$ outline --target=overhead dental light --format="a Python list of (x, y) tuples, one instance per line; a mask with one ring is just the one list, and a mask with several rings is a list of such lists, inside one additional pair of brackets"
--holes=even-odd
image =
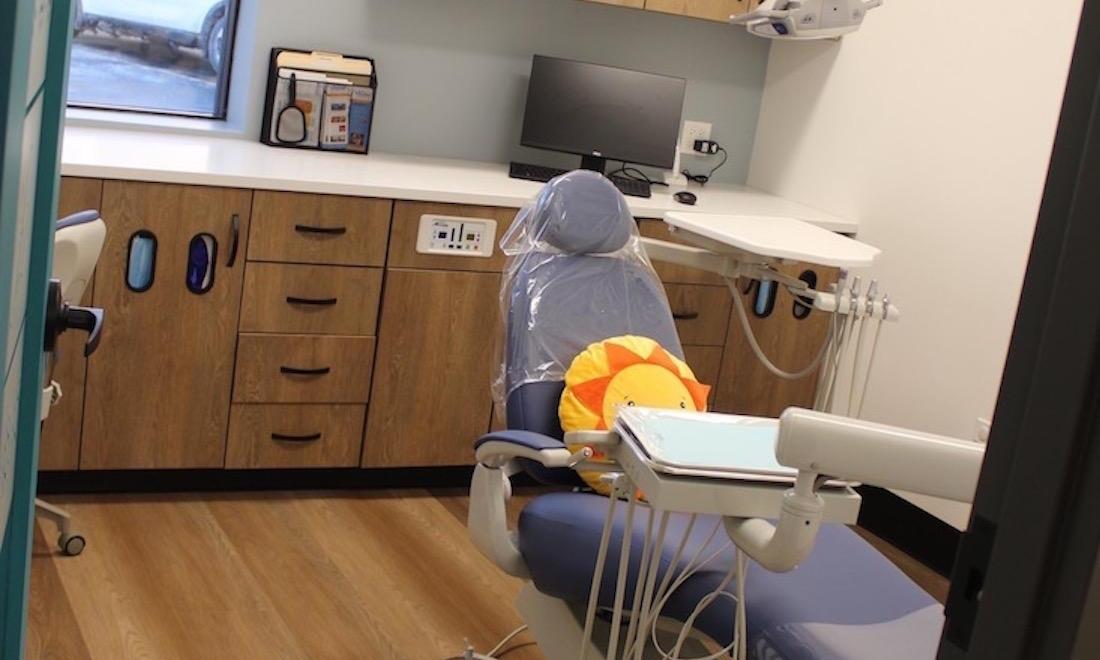
[(755, 10), (729, 18), (731, 24), (744, 25), (750, 33), (762, 37), (783, 40), (810, 40), (836, 38), (859, 29), (867, 11), (881, 5), (883, 0), (763, 0)]

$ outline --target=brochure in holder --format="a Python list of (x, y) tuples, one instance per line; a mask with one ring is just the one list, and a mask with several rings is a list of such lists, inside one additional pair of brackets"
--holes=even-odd
[(377, 71), (373, 59), (318, 51), (303, 51), (285, 48), (273, 48), (271, 54), (263, 120), (260, 138), (261, 142), (274, 146), (366, 154), (369, 150), (370, 135), (377, 90)]

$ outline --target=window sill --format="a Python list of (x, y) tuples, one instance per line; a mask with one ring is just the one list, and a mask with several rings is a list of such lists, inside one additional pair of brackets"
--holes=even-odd
[(231, 121), (150, 114), (137, 112), (85, 109), (87, 108), (66, 108), (65, 125), (152, 131), (166, 133), (190, 133), (224, 137), (243, 137), (244, 133), (243, 127)]

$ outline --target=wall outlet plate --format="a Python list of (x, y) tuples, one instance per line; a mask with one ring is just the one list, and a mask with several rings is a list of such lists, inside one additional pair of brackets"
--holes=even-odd
[(690, 120), (684, 120), (680, 140), (680, 148), (683, 153), (695, 153), (693, 147), (695, 140), (710, 140), (712, 127), (712, 123)]
[(419, 253), (485, 258), (492, 257), (496, 235), (496, 221), (491, 219), (424, 214), (420, 218), (418, 229), (416, 249)]

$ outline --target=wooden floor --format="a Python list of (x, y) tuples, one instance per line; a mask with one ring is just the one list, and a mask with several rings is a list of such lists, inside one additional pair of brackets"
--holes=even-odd
[[(460, 653), (465, 638), (483, 652), (522, 623), (511, 605), (521, 582), (506, 576), (473, 548), (464, 529), (468, 501), (464, 491), (403, 490), (366, 492), (54, 497), (49, 501), (69, 507), (89, 543), (78, 558), (59, 556), (53, 546), (55, 532), (48, 522), (40, 522), (33, 550), (27, 660), (183, 660), (232, 659), (439, 660)], [(947, 582), (873, 538), (877, 546), (941, 601)], [(527, 645), (506, 656), (510, 660), (543, 658), (534, 646)], [(529, 496), (516, 497), (517, 509)], [(516, 644), (531, 641), (522, 634)]]

